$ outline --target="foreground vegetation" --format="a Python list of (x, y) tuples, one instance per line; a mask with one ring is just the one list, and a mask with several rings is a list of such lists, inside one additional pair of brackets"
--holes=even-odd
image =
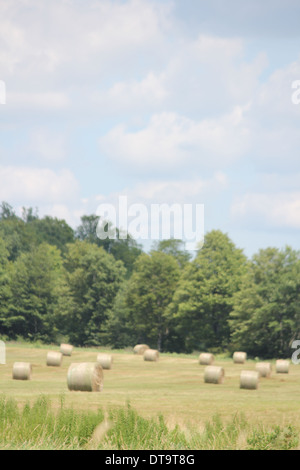
[(111, 409), (107, 414), (101, 408), (96, 412), (80, 411), (65, 407), (62, 396), (59, 410), (53, 410), (50, 400), (45, 396), (40, 396), (32, 405), (26, 404), (23, 408), (19, 408), (15, 400), (0, 396), (0, 449), (39, 450), (43, 449), (54, 450), (90, 450), (94, 449), (133, 450), (211, 450), (216, 449), (279, 450), (289, 450), (297, 447), (299, 441), (297, 432), (293, 426), (267, 428), (263, 426), (251, 427), (243, 416), (235, 416), (228, 424), (224, 424), (218, 415), (213, 416), (212, 420), (206, 423), (203, 430), (188, 429), (184, 432), (180, 430), (178, 426), (169, 429), (162, 415), (152, 419), (142, 418), (128, 403), (127, 407)]

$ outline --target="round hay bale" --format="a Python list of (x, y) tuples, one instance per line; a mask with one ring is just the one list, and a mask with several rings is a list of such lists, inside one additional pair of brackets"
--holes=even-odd
[(199, 357), (199, 364), (202, 365), (212, 365), (214, 361), (214, 355), (209, 353), (201, 353)]
[(233, 362), (237, 364), (244, 364), (247, 359), (247, 354), (246, 352), (242, 352), (238, 351), (233, 354)]
[(205, 368), (204, 375), (204, 379), (205, 383), (221, 384), (224, 382), (224, 378), (225, 374), (223, 368), (218, 366), (208, 366)]
[(258, 388), (259, 380), (260, 375), (258, 371), (242, 371), (240, 375), (240, 388), (242, 389), (246, 389), (253, 390)]
[(150, 361), (154, 362), (159, 360), (159, 351), (157, 350), (151, 349), (147, 349), (144, 353), (144, 360), (146, 361)]
[(289, 367), (290, 361), (286, 360), (277, 360), (276, 363), (276, 373), (289, 373)]
[(272, 367), (271, 363), (267, 362), (260, 362), (256, 364), (256, 371), (258, 371), (260, 375), (260, 377), (264, 377), (267, 378), (271, 376), (272, 371)]
[(77, 391), (100, 392), (103, 390), (103, 370), (100, 364), (97, 362), (95, 363), (72, 363), (69, 367), (67, 375), (67, 383), (69, 391)]
[(61, 352), (50, 351), (49, 353), (48, 351), (46, 362), (47, 366), (52, 366), (57, 367), (61, 366), (62, 362), (63, 356)]
[(15, 380), (29, 380), (31, 379), (32, 367), (30, 363), (20, 362), (16, 362), (13, 364), (12, 377)]
[(134, 350), (134, 354), (141, 355), (143, 355), (146, 350), (149, 349), (150, 349), (148, 345), (144, 344), (138, 344), (134, 347), (133, 352)]
[(112, 356), (108, 354), (103, 354), (101, 353), (97, 355), (97, 362), (101, 365), (103, 369), (111, 369), (112, 367), (113, 360)]
[(72, 356), (73, 346), (68, 344), (63, 344), (63, 342), (60, 346), (60, 352), (61, 352), (63, 356), (71, 356), (71, 354)]

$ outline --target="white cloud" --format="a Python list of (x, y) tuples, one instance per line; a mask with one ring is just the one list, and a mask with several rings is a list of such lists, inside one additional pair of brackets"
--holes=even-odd
[(300, 118), (300, 106), (293, 104), (292, 96), (295, 91), (292, 86), (293, 82), (296, 80), (300, 80), (300, 53), (299, 57), (291, 63), (274, 71), (270, 76), (266, 82), (261, 85), (255, 98), (254, 103), (258, 109), (262, 117), (264, 118), (268, 117), (269, 119), (275, 116), (276, 120), (279, 124), (286, 123), (292, 123), (296, 117)]
[(248, 193), (237, 199), (232, 205), (231, 212), (233, 220), (239, 221), (245, 224), (250, 228), (279, 228), (300, 229), (300, 191), (286, 192), (279, 192), (275, 193)]
[[(108, 88), (103, 88), (90, 96), (90, 102), (96, 103), (109, 114), (113, 113), (126, 112), (131, 114), (135, 112), (153, 112), (154, 107), (156, 113), (164, 112), (168, 109), (173, 111), (176, 109), (179, 114), (187, 115), (196, 113), (201, 116), (210, 116), (217, 111), (218, 114), (227, 112), (236, 105), (244, 105), (258, 88), (260, 74), (266, 65), (266, 56), (260, 52), (252, 61), (246, 61), (244, 57), (244, 42), (240, 39), (229, 39), (201, 35), (195, 40), (176, 40), (165, 61), (157, 70), (153, 70), (153, 64), (149, 62), (149, 70), (145, 72), (139, 80), (130, 76), (122, 81), (118, 81)], [(222, 74), (220, 78), (220, 70), (222, 70)]]
[(132, 112), (143, 112), (146, 110), (155, 109), (163, 105), (168, 94), (167, 88), (164, 83), (164, 74), (155, 74), (151, 71), (141, 81), (133, 80), (129, 80), (126, 82), (117, 82), (108, 90), (97, 92), (91, 95), (90, 101), (97, 104), (101, 109), (105, 109), (106, 113), (113, 114), (121, 112), (119, 111)]
[(248, 130), (243, 124), (243, 108), (237, 107), (233, 112), (218, 119), (206, 119), (198, 122), (175, 113), (165, 113), (153, 115), (147, 127), (136, 132), (127, 132), (124, 126), (115, 127), (106, 135), (100, 139), (100, 151), (123, 166), (129, 165), (133, 172), (146, 171), (156, 169), (158, 173), (167, 172), (171, 173), (183, 167), (191, 165), (197, 168), (223, 168), (240, 156), (246, 150), (248, 143)]
[(35, 168), (4, 166), (0, 166), (0, 200), (8, 202), (12, 204), (19, 204), (30, 205), (35, 207), (45, 203), (57, 204), (71, 202), (78, 197), (79, 185), (73, 174), (67, 169), (56, 171), (46, 168)]
[(92, 48), (99, 50), (105, 53), (115, 51), (119, 53), (132, 47), (140, 49), (148, 46), (156, 42), (161, 33), (162, 27), (167, 27), (167, 22), (164, 16), (167, 11), (166, 7), (161, 6), (141, 0), (131, 0), (125, 3), (115, 3), (105, 1), (94, 5), (93, 13), (98, 19), (97, 25), (94, 22), (94, 28), (87, 36), (88, 42)]
[(8, 89), (7, 94), (7, 107), (10, 111), (10, 109), (36, 109), (40, 110), (44, 109), (53, 110), (61, 110), (66, 109), (70, 105), (70, 101), (69, 97), (65, 94), (61, 92), (47, 92), (47, 91), (38, 93), (32, 92), (10, 92)]
[[(169, 6), (161, 5), (144, 0), (114, 1), (109, 0), (77, 2), (55, 0), (46, 3), (39, 0), (30, 0), (23, 2), (12, 0), (7, 8), (2, 8), (0, 19), (0, 39), (3, 43), (0, 55), (0, 72), (6, 72), (11, 79), (18, 79), (19, 84), (26, 77), (26, 85), (23, 81), (23, 86), (30, 88), (33, 84), (39, 87), (53, 83), (53, 77), (63, 80), (67, 86), (74, 85), (74, 78), (94, 79), (94, 84), (113, 70), (124, 71), (127, 59), (129, 68), (138, 66), (137, 53), (152, 53), (162, 50), (164, 34), (169, 27)], [(69, 76), (69, 83), (65, 81), (67, 75)], [(43, 83), (39, 82), (43, 76)]]
[(223, 114), (235, 106), (247, 104), (258, 88), (260, 75), (268, 63), (265, 54), (259, 53), (251, 60), (245, 58), (245, 45), (243, 40), (234, 38), (222, 38), (205, 35), (201, 35), (194, 40), (183, 40), (177, 44), (164, 68), (164, 74), (160, 76), (164, 86), (168, 93), (164, 104), (171, 109), (176, 108), (181, 114), (192, 113), (201, 116), (211, 116), (215, 114)]
[(148, 204), (155, 203), (165, 203), (170, 204), (177, 203), (187, 203), (192, 201), (194, 202), (203, 203), (205, 198), (211, 194), (218, 194), (226, 189), (229, 183), (227, 177), (224, 173), (219, 172), (214, 174), (211, 178), (205, 179), (197, 177), (192, 179), (184, 180), (170, 180), (150, 181), (143, 183), (139, 183), (132, 189), (126, 192), (131, 202), (136, 203), (142, 201)]
[(177, 204), (204, 204), (208, 201), (217, 198), (229, 188), (229, 181), (227, 175), (221, 172), (217, 172), (209, 178), (194, 177), (193, 179), (167, 180), (162, 179), (158, 180), (153, 179), (142, 183), (138, 183), (130, 188), (125, 188), (121, 191), (114, 192), (107, 195), (99, 194), (84, 201), (85, 213), (95, 213), (98, 206), (102, 204), (109, 204), (113, 206), (118, 213), (120, 201), (120, 197), (126, 197), (128, 207), (129, 205), (141, 204), (148, 208), (153, 204), (166, 204), (170, 205)]
[(251, 96), (251, 103), (245, 117), (249, 131), (251, 146), (251, 159), (255, 164), (256, 169), (270, 173), (270, 171), (276, 171), (284, 173), (299, 171), (299, 159), (300, 135), (299, 131), (300, 105), (293, 104), (292, 99), (293, 90), (292, 85), (293, 81), (300, 77), (300, 58), (294, 62), (274, 71), (266, 81), (260, 85), (256, 92)]
[(192, 110), (202, 112), (220, 109), (223, 114), (230, 107), (247, 102), (258, 82), (259, 74), (267, 63), (262, 53), (249, 62), (244, 59), (244, 40), (233, 38), (220, 38), (202, 34), (195, 39), (178, 36), (171, 2), (158, 3), (144, 0), (110, 1), (63, 2), (54, 0), (46, 5), (38, 0), (29, 0), (25, 3), (12, 0), (9, 7), (3, 9), (0, 18), (0, 39), (3, 43), (0, 53), (0, 75), (6, 80), (11, 102), (23, 107), (47, 107), (55, 109), (68, 109), (68, 105), (80, 106), (87, 110), (96, 109), (107, 112), (152, 110), (155, 105), (158, 113), (169, 109), (185, 116)]
[(47, 129), (40, 128), (36, 128), (31, 131), (28, 149), (30, 153), (35, 155), (39, 158), (51, 162), (56, 162), (64, 159), (67, 153), (66, 146), (65, 136), (61, 134), (51, 132)]

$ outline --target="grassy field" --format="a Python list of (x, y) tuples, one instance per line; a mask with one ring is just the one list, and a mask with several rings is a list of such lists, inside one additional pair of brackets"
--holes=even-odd
[[(241, 370), (254, 370), (255, 361), (248, 361), (243, 365), (236, 365), (229, 359), (216, 357), (215, 364), (224, 366), (225, 372), (225, 381), (223, 385), (204, 384), (204, 366), (200, 366), (196, 355), (181, 355), (161, 354), (159, 362), (145, 362), (142, 356), (136, 356), (130, 351), (111, 351), (114, 360), (112, 370), (104, 370), (104, 390), (100, 393), (76, 392), (68, 391), (66, 379), (68, 368), (71, 362), (84, 362), (95, 361), (99, 350), (75, 348), (72, 357), (64, 357), (62, 367), (46, 367), (46, 351), (56, 348), (43, 346), (37, 347), (12, 343), (7, 345), (5, 365), (0, 365), (0, 394), (15, 399), (20, 409), (27, 403), (33, 403), (42, 395), (46, 395), (51, 401), (53, 408), (59, 410), (63, 398), (65, 407), (83, 411), (109, 410), (128, 404), (143, 418), (150, 419), (162, 414), (168, 429), (172, 429), (177, 425), (183, 430), (195, 429), (198, 433), (204, 430), (207, 422), (216, 416), (224, 423), (230, 423), (235, 416), (244, 415), (246, 422), (255, 428), (262, 427), (268, 429), (277, 426), (284, 428), (290, 425), (300, 432), (300, 367), (291, 363), (289, 374), (276, 374), (274, 369), (270, 379), (261, 379), (258, 390), (240, 390), (239, 385), (239, 377)], [(29, 382), (12, 380), (12, 365), (17, 361), (30, 362), (33, 367), (32, 378)]]

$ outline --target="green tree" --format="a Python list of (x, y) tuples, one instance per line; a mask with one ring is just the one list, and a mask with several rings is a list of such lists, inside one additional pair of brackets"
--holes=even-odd
[(111, 310), (108, 311), (107, 319), (105, 322), (103, 329), (104, 332), (103, 337), (105, 343), (116, 349), (122, 349), (137, 343), (139, 340), (139, 335), (136, 330), (136, 325), (126, 302), (127, 292), (130, 281), (126, 280), (122, 284), (116, 296)]
[[(113, 227), (111, 222), (105, 220), (101, 221), (99, 216), (93, 215), (85, 215), (81, 217), (81, 225), (76, 230), (75, 234), (76, 238), (82, 241), (87, 241), (95, 244), (100, 247), (103, 247), (106, 252), (112, 254), (116, 260), (122, 261), (127, 271), (126, 276), (128, 279), (131, 275), (133, 270), (134, 262), (142, 252), (142, 247), (134, 240), (130, 234), (123, 235), (118, 228)], [(97, 235), (97, 227), (100, 226), (102, 233), (107, 234), (106, 238), (100, 239)]]
[(74, 241), (74, 233), (73, 229), (69, 226), (65, 220), (61, 219), (54, 218), (49, 216), (46, 216), (41, 219), (35, 218), (26, 222), (31, 224), (33, 229), (36, 234), (37, 243), (42, 243), (44, 242), (56, 246), (64, 254), (66, 250), (66, 245)]
[(125, 269), (121, 261), (116, 261), (112, 255), (106, 253), (104, 249), (86, 241), (77, 241), (73, 244), (68, 245), (68, 251), (65, 258), (66, 277), (71, 299), (67, 302), (69, 310), (67, 313), (67, 332), (71, 341), (77, 345), (98, 345), (103, 342), (104, 330), (104, 324), (107, 319), (109, 310), (112, 308), (115, 297), (124, 278), (125, 273)]
[(183, 241), (178, 239), (168, 239), (166, 240), (162, 240), (156, 241), (153, 245), (153, 250), (162, 252), (168, 254), (172, 255), (177, 261), (180, 267), (181, 268), (185, 267), (187, 263), (191, 260), (191, 254), (185, 250), (185, 245)]
[(11, 273), (12, 263), (9, 262), (8, 257), (8, 252), (5, 245), (4, 241), (0, 237), (0, 337), (6, 336), (9, 332), (8, 328), (7, 319), (9, 311), (11, 304)]
[(36, 207), (35, 211), (32, 207), (28, 208), (23, 207), (22, 210), (22, 220), (26, 223), (28, 223), (38, 219), (38, 210)]
[(11, 205), (4, 201), (1, 203), (0, 210), (0, 220), (4, 220), (14, 218), (16, 217), (15, 211)]
[(134, 267), (135, 262), (142, 252), (141, 246), (128, 234), (126, 238), (123, 239), (119, 238), (119, 232), (117, 228), (117, 239), (111, 244), (110, 253), (114, 256), (116, 260), (122, 261), (126, 269), (126, 278), (129, 279), (132, 274)]
[(19, 217), (17, 217), (11, 206), (3, 201), (1, 206), (0, 217), (0, 236), (5, 242), (8, 253), (9, 260), (15, 261), (21, 253), (30, 251), (37, 242), (36, 234), (32, 227)]
[(11, 282), (12, 301), (7, 321), (7, 325), (11, 337), (21, 336), (28, 339), (33, 340), (54, 341), (57, 332), (55, 324), (55, 317), (54, 313), (58, 292), (58, 286), (61, 280), (62, 272), (62, 260), (59, 251), (54, 247), (47, 244), (41, 244), (29, 252), (21, 254), (15, 262)]
[(99, 245), (100, 241), (97, 236), (97, 226), (99, 222), (100, 218), (99, 216), (93, 214), (91, 215), (83, 215), (81, 218), (81, 223), (77, 228), (75, 232), (75, 237), (81, 241), (85, 241)]
[(260, 251), (254, 255), (248, 271), (242, 280), (241, 290), (234, 295), (234, 308), (230, 315), (230, 322), (233, 345), (246, 350), (250, 355), (270, 358), (282, 356), (289, 357), (292, 351), (291, 346), (293, 339), (300, 339), (300, 253), (291, 249), (287, 246), (283, 251), (276, 248), (268, 248)]
[(229, 316), (233, 306), (233, 294), (239, 290), (241, 275), (246, 269), (246, 258), (240, 249), (237, 249), (227, 235), (218, 230), (214, 230), (206, 234), (204, 246), (198, 252), (194, 260), (187, 265), (182, 274), (169, 309), (172, 319), (171, 325), (175, 330), (184, 343), (184, 349), (188, 351), (204, 349), (219, 349), (227, 347), (230, 337)]
[(3, 201), (0, 210), (0, 236), (5, 240), (9, 255), (10, 260), (15, 261), (21, 253), (28, 252), (35, 246), (42, 243), (47, 243), (56, 246), (64, 254), (67, 244), (74, 241), (74, 230), (67, 224), (65, 220), (62, 220), (48, 216), (39, 219), (37, 209), (23, 207), (22, 217), (18, 217), (11, 206)]
[(162, 350), (164, 341), (168, 335), (169, 331), (169, 317), (167, 314), (167, 308), (172, 298), (179, 276), (179, 267), (177, 262), (173, 256), (161, 252), (153, 251), (149, 254), (141, 254), (135, 264), (135, 268), (129, 283), (126, 295), (126, 305), (128, 306), (131, 322), (135, 327), (137, 341), (148, 342), (152, 344), (156, 344), (158, 349)]

